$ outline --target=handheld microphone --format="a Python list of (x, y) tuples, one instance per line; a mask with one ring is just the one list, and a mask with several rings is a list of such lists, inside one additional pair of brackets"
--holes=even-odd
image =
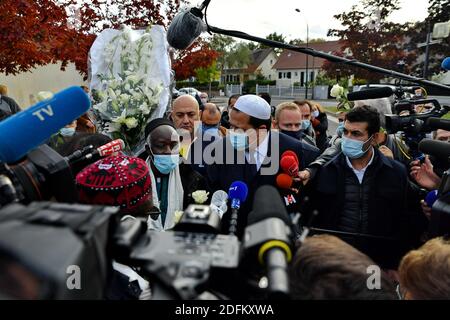
[(89, 145), (80, 150), (77, 150), (70, 155), (64, 158), (70, 164), (77, 161), (83, 157), (89, 152), (91, 152), (94, 148), (94, 146), (93, 145)]
[(236, 235), (237, 229), (237, 225), (238, 211), (241, 205), (246, 199), (248, 195), (248, 189), (247, 185), (243, 182), (239, 181), (234, 181), (231, 185), (229, 189), (228, 196), (231, 200), (231, 206), (232, 212), (230, 221), (229, 234), (232, 235)]
[(289, 189), (292, 187), (293, 181), (292, 177), (290, 175), (283, 173), (282, 173), (277, 176), (276, 181), (277, 186), (281, 189)]
[(292, 258), (292, 243), (291, 238), (292, 232), (291, 225), (292, 223), (281, 200), (279, 193), (273, 186), (265, 185), (256, 190), (253, 209), (248, 218), (248, 226), (245, 231), (245, 238), (244, 247), (250, 257), (254, 259), (257, 255), (260, 264), (266, 267), (268, 282), (268, 289), (272, 298), (285, 298), (289, 296), (289, 280), (287, 271), (288, 263)]
[(283, 171), (287, 174), (293, 177), (297, 176), (299, 171), (299, 163), (298, 158), (294, 152), (288, 150), (283, 153), (280, 160), (280, 165)]
[(109, 156), (117, 152), (121, 151), (125, 148), (125, 144), (123, 140), (121, 139), (117, 139), (99, 147), (93, 152), (88, 154), (83, 158), (88, 159), (89, 159), (97, 155), (100, 157), (104, 157)]
[(428, 193), (425, 198), (425, 201), (428, 206), (428, 207), (432, 208), (433, 206), (433, 205), (438, 198), (438, 190), (433, 190)]
[(432, 118), (428, 118), (428, 119), (426, 123), (430, 128), (435, 130), (440, 129), (448, 131), (450, 131), (450, 120), (443, 119), (439, 118)]
[(212, 212), (214, 212), (219, 215), (222, 220), (223, 215), (228, 209), (227, 203), (228, 199), (228, 195), (225, 191), (221, 190), (217, 190), (212, 196), (211, 201), (211, 205), (210, 205)]
[(393, 89), (389, 87), (382, 87), (380, 88), (369, 89), (353, 92), (348, 94), (347, 97), (349, 101), (365, 100), (374, 99), (384, 98), (392, 96), (395, 93)]
[(450, 69), (450, 57), (448, 57), (444, 59), (441, 65), (441, 67), (445, 70), (449, 71)]
[(201, 33), (207, 30), (206, 24), (203, 21), (203, 15), (202, 10), (209, 4), (210, 0), (206, 0), (197, 8), (185, 9), (176, 15), (172, 21), (168, 29), (167, 34), (167, 40), (170, 45), (174, 48), (179, 50), (183, 50), (187, 48), (199, 37)]
[(419, 151), (425, 154), (429, 154), (434, 156), (438, 158), (438, 159), (447, 160), (448, 162), (450, 155), (450, 144), (447, 142), (439, 141), (428, 139), (423, 139), (419, 144)]
[[(0, 160), (7, 163), (12, 163), (16, 162), (26, 155), (31, 150), (42, 144), (63, 127), (67, 125), (88, 111), (91, 105), (88, 95), (79, 87), (71, 87), (54, 95), (51, 99), (45, 100), (0, 122), (0, 135), (2, 138), (0, 142)], [(11, 137), (11, 139), (4, 138)]]

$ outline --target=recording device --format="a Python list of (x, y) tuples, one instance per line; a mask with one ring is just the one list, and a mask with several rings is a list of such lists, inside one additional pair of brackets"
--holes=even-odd
[(441, 66), (443, 69), (448, 71), (449, 69), (450, 71), (450, 57), (448, 57), (444, 59), (441, 65)]
[(268, 279), (268, 290), (270, 294), (270, 298), (276, 299), (289, 297), (289, 281), (287, 269), (288, 265), (292, 258), (292, 223), (277, 191), (273, 186), (266, 185), (261, 187), (256, 191), (254, 205), (252, 212), (248, 215), (248, 226), (245, 231), (244, 240), (244, 249), (246, 253), (246, 259), (257, 260), (261, 266), (265, 267), (265, 271)]
[[(43, 202), (34, 202), (28, 205), (13, 203), (0, 209), (0, 296), (10, 298), (37, 299), (102, 299), (111, 284), (112, 276), (112, 261), (132, 267), (136, 272), (147, 279), (151, 285), (152, 299), (197, 299), (203, 293), (208, 292), (219, 299), (240, 298), (260, 299), (288, 297), (288, 282), (286, 267), (292, 256), (292, 246), (290, 222), (277, 191), (273, 187), (265, 186), (256, 192), (253, 210), (249, 217), (243, 244), (233, 235), (219, 234), (220, 221), (208, 206), (195, 205), (188, 207), (174, 230), (163, 232), (148, 230), (146, 222), (138, 218), (122, 220), (117, 208), (100, 206)], [(258, 285), (252, 280), (266, 275), (270, 281), (267, 288)]]
[(299, 169), (299, 161), (297, 156), (293, 151), (289, 151), (289, 150), (284, 152), (281, 156), (280, 161), (280, 165), (282, 169), (284, 172), (292, 177), (296, 177), (298, 175)]
[(38, 201), (49, 200), (54, 197), (56, 200), (61, 202), (72, 203), (77, 201), (78, 196), (70, 166), (64, 158), (47, 145), (43, 145), (28, 153), (23, 161), (10, 165), (0, 162), (0, 208), (7, 204), (15, 202), (29, 203), (33, 201)]
[(213, 212), (218, 215), (222, 219), (223, 215), (227, 212), (228, 208), (227, 203), (228, 199), (228, 195), (225, 191), (221, 190), (218, 190), (212, 195), (210, 207), (212, 211)]
[(423, 139), (419, 144), (419, 149), (422, 153), (432, 155), (441, 160), (445, 161), (449, 161), (450, 153), (450, 144), (447, 142), (440, 141), (428, 139)]
[(246, 199), (248, 195), (248, 189), (247, 185), (243, 182), (239, 181), (234, 181), (231, 185), (228, 192), (228, 196), (231, 201), (231, 209), (232, 209), (230, 221), (229, 232), (230, 235), (236, 235), (237, 230), (238, 216), (238, 211), (241, 205)]
[(199, 37), (201, 33), (208, 29), (203, 21), (203, 9), (209, 4), (210, 0), (206, 0), (198, 7), (191, 8), (187, 8), (183, 10), (175, 16), (170, 25), (168, 29), (167, 36), (167, 40), (170, 45), (174, 48), (180, 50), (186, 49)]
[(389, 115), (385, 115), (386, 129), (389, 134), (396, 134), (397, 132), (401, 132), (402, 138), (408, 146), (412, 157), (416, 159), (421, 157), (422, 155), (419, 151), (419, 144), (426, 136), (426, 134), (433, 131), (433, 127), (428, 124), (430, 124), (429, 119), (434, 118), (440, 118), (449, 112), (450, 108), (449, 106), (441, 106), (437, 100), (433, 99), (407, 99), (402, 100), (397, 100), (394, 106), (395, 114)]
[(417, 90), (419, 90), (422, 88), (419, 86), (405, 87), (402, 86), (394, 89), (390, 87), (381, 87), (377, 88), (363, 89), (359, 91), (352, 92), (347, 95), (348, 101), (368, 100), (373, 99), (388, 98), (394, 95), (400, 99), (404, 97), (405, 93), (416, 94)]
[(77, 194), (71, 170), (68, 161), (48, 146), (42, 144), (63, 127), (84, 114), (90, 108), (90, 99), (80, 87), (71, 87), (56, 94), (52, 97), (12, 116), (0, 123), (0, 135), (4, 137), (11, 136), (15, 139), (1, 139), (0, 144), (0, 201), (0, 207), (10, 203), (18, 202), (27, 203), (34, 201), (48, 200), (53, 198), (61, 202), (72, 203), (77, 201)]
[(450, 120), (443, 119), (437, 118), (431, 118), (427, 119), (427, 126), (434, 130), (442, 129), (443, 130), (450, 131)]
[(31, 150), (44, 143), (54, 134), (58, 132), (61, 128), (67, 125), (88, 111), (90, 104), (89, 96), (79, 87), (71, 87), (55, 94), (52, 98), (43, 101), (0, 122), (0, 137), (14, 137), (11, 139), (1, 139), (0, 144), (0, 161), (10, 164), (20, 160)]

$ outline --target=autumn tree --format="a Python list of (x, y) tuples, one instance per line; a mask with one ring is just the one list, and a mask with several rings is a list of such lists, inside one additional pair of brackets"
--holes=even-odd
[(173, 67), (175, 74), (177, 80), (185, 80), (191, 77), (196, 77), (196, 70), (200, 68), (208, 68), (216, 62), (218, 57), (219, 57), (219, 53), (211, 48), (209, 44), (202, 40), (195, 42), (195, 43), (185, 50), (179, 51), (175, 54), (177, 55), (174, 62)]
[[(98, 33), (107, 28), (119, 28), (124, 24), (136, 28), (145, 28), (152, 24), (168, 25), (184, 0), (124, 0), (119, 2), (111, 0), (91, 0), (81, 2), (77, 0), (0, 0), (0, 72), (15, 74), (29, 70), (34, 67), (60, 61), (63, 69), (69, 62), (73, 62), (81, 73), (86, 76), (88, 55), (89, 50)], [(73, 15), (68, 15), (70, 10)]]
[[(357, 5), (353, 6), (350, 11), (335, 15), (334, 18), (340, 21), (344, 28), (342, 30), (336, 29), (330, 29), (327, 35), (340, 38), (342, 46), (341, 50), (333, 54), (352, 58), (370, 64), (392, 70), (407, 72), (414, 58), (413, 54), (403, 49), (403, 45), (406, 40), (405, 36), (409, 26), (388, 21), (388, 17), (395, 11), (400, 9), (399, 4), (399, 0), (363, 0)], [(353, 73), (357, 79), (365, 79), (369, 81), (376, 82), (385, 77), (385, 75), (346, 65), (326, 62), (324, 66), (328, 76), (334, 78), (339, 74), (343, 76), (349, 76)]]
[(76, 32), (70, 29), (67, 25), (67, 16), (66, 11), (51, 0), (28, 1), (22, 0), (0, 0), (0, 72), (13, 75), (18, 73), (27, 71), (36, 66), (40, 66), (60, 61), (63, 69), (73, 57), (70, 52), (68, 44), (76, 37)]

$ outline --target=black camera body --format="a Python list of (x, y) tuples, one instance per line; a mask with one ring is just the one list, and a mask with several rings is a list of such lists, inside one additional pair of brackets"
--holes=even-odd
[(28, 153), (25, 159), (20, 162), (13, 164), (0, 163), (0, 207), (13, 202), (29, 203), (33, 201), (42, 201), (54, 198), (59, 202), (70, 203), (76, 202), (78, 198), (73, 176), (70, 166), (67, 160), (47, 145), (42, 145)]

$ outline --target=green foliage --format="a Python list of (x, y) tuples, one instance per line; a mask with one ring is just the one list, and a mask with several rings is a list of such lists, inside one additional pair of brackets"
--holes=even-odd
[(219, 70), (217, 70), (217, 65), (218, 64), (214, 63), (207, 67), (199, 68), (195, 70), (196, 76), (197, 79), (200, 84), (209, 83), (211, 82), (219, 79), (221, 74)]

